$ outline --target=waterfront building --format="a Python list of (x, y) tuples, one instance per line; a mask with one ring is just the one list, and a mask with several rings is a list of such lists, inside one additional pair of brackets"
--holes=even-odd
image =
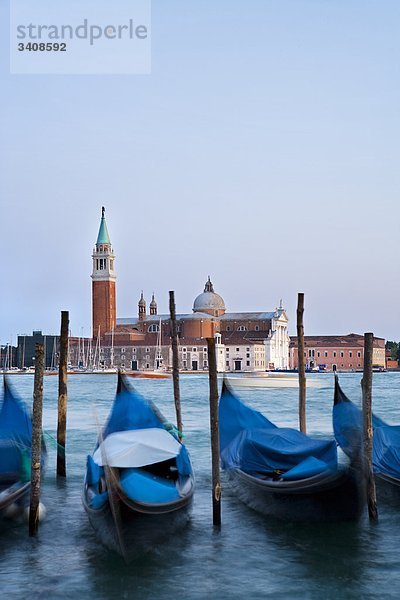
[[(279, 308), (269, 312), (248, 312), (230, 313), (226, 311), (225, 301), (215, 290), (209, 276), (203, 291), (195, 298), (191, 313), (177, 314), (177, 325), (179, 341), (179, 361), (181, 370), (199, 371), (208, 369), (206, 337), (215, 337), (217, 342), (218, 371), (262, 371), (268, 369), (287, 369), (289, 349), (288, 318), (281, 301)], [(142, 290), (137, 307), (137, 316), (117, 318), (115, 257), (109, 236), (103, 207), (99, 232), (92, 257), (93, 261), (92, 282), (92, 323), (94, 340), (99, 336), (101, 340), (101, 360), (104, 367), (115, 366), (131, 370), (153, 370), (159, 368), (170, 368), (172, 361), (170, 321), (169, 314), (159, 315), (154, 293), (149, 306), (149, 313), (144, 295)]]
[[(306, 368), (313, 370), (340, 371), (354, 371), (363, 369), (364, 353), (364, 336), (359, 334), (351, 333), (347, 335), (309, 336), (305, 336), (305, 348)], [(385, 368), (385, 340), (382, 338), (374, 337), (373, 352), (373, 366), (376, 368)], [(298, 342), (297, 337), (293, 337), (290, 342), (289, 355), (289, 367), (292, 369), (298, 369)]]

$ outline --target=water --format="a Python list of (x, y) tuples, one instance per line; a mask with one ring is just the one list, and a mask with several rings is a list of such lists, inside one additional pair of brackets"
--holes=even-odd
[[(398, 537), (400, 514), (396, 509), (380, 504), (379, 523), (371, 526), (365, 516), (360, 523), (297, 525), (269, 520), (255, 513), (236, 500), (224, 484), (222, 502), (222, 530), (213, 531), (211, 513), (211, 474), (209, 442), (208, 381), (203, 374), (181, 377), (181, 391), (186, 440), (195, 468), (197, 485), (192, 518), (188, 527), (150, 554), (127, 566), (120, 558), (99, 545), (81, 504), (81, 493), (86, 454), (92, 450), (96, 439), (98, 424), (103, 423), (111, 406), (116, 384), (115, 376), (70, 376), (69, 381), (67, 460), (68, 480), (57, 484), (55, 476), (55, 450), (50, 446), (48, 466), (42, 490), (42, 500), (47, 508), (47, 516), (34, 540), (28, 537), (27, 526), (14, 527), (0, 536), (0, 576), (2, 597), (11, 599), (30, 598), (115, 598), (168, 599), (176, 596), (191, 600), (213, 596), (219, 598), (301, 598), (308, 599), (397, 597), (400, 584)], [(297, 427), (297, 391), (292, 389), (240, 391), (242, 397), (280, 425)], [(333, 379), (331, 375), (314, 375), (322, 387), (308, 390), (307, 421), (309, 434), (332, 436), (331, 417)], [(374, 374), (374, 410), (389, 423), (400, 423), (400, 373)], [(174, 420), (171, 380), (137, 380), (135, 384), (139, 391), (156, 402), (167, 418)], [(57, 421), (57, 378), (48, 376), (45, 380), (44, 428), (54, 435)], [(360, 403), (360, 374), (341, 375), (341, 385), (351, 398)], [(32, 397), (33, 376), (14, 376), (11, 382), (27, 401)]]

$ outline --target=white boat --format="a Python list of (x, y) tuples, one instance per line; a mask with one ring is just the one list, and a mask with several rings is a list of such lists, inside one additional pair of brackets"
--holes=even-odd
[[(298, 374), (283, 373), (264, 373), (255, 375), (249, 374), (250, 375), (228, 376), (228, 382), (232, 387), (249, 388), (299, 388)], [(306, 384), (308, 388), (316, 388), (320, 387), (320, 383), (313, 378), (306, 378)]]

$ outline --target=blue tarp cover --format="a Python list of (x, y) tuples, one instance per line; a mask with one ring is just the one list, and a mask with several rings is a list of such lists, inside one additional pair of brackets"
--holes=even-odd
[[(284, 428), (278, 428), (260, 413), (243, 404), (228, 388), (224, 386), (219, 409), (221, 458), (223, 469), (238, 468), (249, 473), (272, 473), (276, 471), (288, 471), (300, 464), (308, 458), (312, 457), (324, 463), (326, 468), (337, 469), (337, 455), (336, 444), (334, 440), (327, 440), (313, 439), (294, 429)], [(303, 472), (300, 468), (298, 479), (307, 477), (307, 465)]]
[(180, 498), (178, 491), (174, 482), (136, 469), (124, 469), (121, 475), (120, 483), (122, 488), (128, 497), (139, 502), (150, 504), (167, 503), (172, 502)]
[(30, 453), (31, 443), (31, 419), (29, 414), (22, 401), (15, 395), (11, 391), (8, 385), (4, 387), (3, 401), (0, 413), (0, 473), (4, 474), (9, 473), (18, 474), (21, 466), (21, 452), (28, 450)]
[[(103, 440), (112, 433), (140, 429), (160, 428), (167, 429), (151, 405), (134, 390), (124, 388), (117, 393), (108, 419), (102, 434)], [(120, 469), (120, 479), (121, 485), (127, 495), (138, 502), (157, 503), (165, 503), (179, 498), (179, 494), (174, 483), (168, 480), (151, 475), (135, 469)], [(192, 472), (192, 467), (186, 447), (182, 444), (180, 452), (176, 458), (176, 465), (180, 476), (189, 476)], [(88, 457), (86, 481), (90, 485), (96, 485), (100, 476), (99, 468), (94, 462), (92, 457)], [(91, 507), (100, 508), (104, 503), (108, 493), (103, 493), (95, 496), (91, 501)]]
[[(400, 426), (392, 426), (388, 425), (381, 419), (373, 415), (372, 419), (374, 432), (373, 433), (373, 466), (374, 472), (387, 474), (393, 477), (400, 478)], [(333, 409), (333, 426), (336, 439), (339, 445), (347, 455), (351, 456), (352, 446), (359, 448), (361, 447), (363, 425), (362, 422), (362, 412), (355, 404), (347, 399), (335, 405)]]
[(153, 410), (150, 404), (135, 391), (124, 389), (117, 394), (112, 407), (111, 412), (103, 432), (104, 439), (110, 434), (119, 431), (123, 431), (158, 427), (163, 428), (165, 427)]

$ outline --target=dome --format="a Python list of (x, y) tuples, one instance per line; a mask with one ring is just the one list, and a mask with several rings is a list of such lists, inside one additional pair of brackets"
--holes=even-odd
[(219, 316), (225, 313), (225, 304), (223, 298), (218, 294), (214, 292), (213, 285), (209, 278), (205, 285), (204, 292), (197, 296), (194, 302), (193, 308), (193, 312), (202, 312), (214, 315), (215, 316)]

